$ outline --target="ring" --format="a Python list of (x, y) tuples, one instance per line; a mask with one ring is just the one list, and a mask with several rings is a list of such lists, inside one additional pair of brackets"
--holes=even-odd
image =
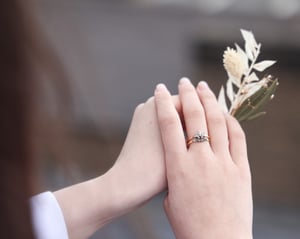
[(209, 141), (209, 137), (206, 133), (199, 131), (193, 136), (193, 137), (187, 140), (187, 146), (189, 146), (193, 143), (200, 143)]

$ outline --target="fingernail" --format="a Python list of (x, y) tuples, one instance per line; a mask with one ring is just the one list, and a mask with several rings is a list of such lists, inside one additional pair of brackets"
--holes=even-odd
[(202, 81), (198, 83), (198, 89), (201, 90), (205, 90), (209, 89), (209, 87), (206, 81)]
[(182, 84), (189, 84), (192, 82), (186, 77), (184, 77), (180, 79), (179, 83)]
[(157, 92), (166, 91), (167, 90), (166, 86), (162, 83), (161, 83), (157, 85), (155, 90), (156, 94)]

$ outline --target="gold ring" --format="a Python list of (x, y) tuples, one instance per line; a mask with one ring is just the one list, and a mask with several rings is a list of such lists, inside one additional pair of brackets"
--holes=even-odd
[(199, 131), (193, 136), (193, 137), (187, 140), (187, 144), (188, 148), (192, 143), (198, 143), (207, 142), (209, 141), (209, 137), (206, 133)]

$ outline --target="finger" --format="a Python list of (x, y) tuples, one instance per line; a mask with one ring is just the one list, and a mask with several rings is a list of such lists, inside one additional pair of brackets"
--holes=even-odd
[(174, 104), (177, 111), (179, 115), (184, 132), (185, 130), (185, 123), (183, 118), (182, 109), (181, 103), (178, 95), (172, 95), (173, 104)]
[[(183, 78), (180, 80), (179, 87), (179, 95), (181, 102), (182, 106), (182, 110), (184, 117), (185, 125), (187, 133), (188, 139), (192, 138), (198, 131), (202, 132), (207, 133), (207, 129), (204, 109), (199, 99), (196, 91), (194, 87), (191, 83), (187, 78)], [(205, 145), (207, 145), (206, 142)]]
[(185, 139), (183, 129), (181, 125), (180, 119), (175, 107), (171, 96), (168, 90), (163, 84), (159, 84), (156, 88), (155, 93), (155, 100), (157, 116), (162, 138), (166, 156), (166, 162), (167, 166), (173, 162), (174, 162), (174, 158), (178, 158), (178, 155), (182, 155), (186, 150), (185, 143)]
[(177, 111), (178, 112), (180, 113), (182, 106), (181, 108), (181, 103), (179, 99), (179, 96), (177, 95), (172, 95), (173, 104), (174, 104)]
[(246, 138), (243, 130), (237, 120), (233, 117), (227, 114), (226, 113), (225, 119), (226, 117), (226, 122), (227, 126), (229, 141), (229, 148), (232, 159), (237, 165), (244, 164), (248, 165), (247, 152)]
[(227, 127), (226, 122), (223, 111), (219, 105), (215, 96), (213, 92), (209, 88), (206, 82), (200, 82), (197, 87), (197, 92), (204, 109), (205, 113), (208, 130), (210, 138), (211, 146), (214, 153), (218, 153), (222, 154), (229, 153)]

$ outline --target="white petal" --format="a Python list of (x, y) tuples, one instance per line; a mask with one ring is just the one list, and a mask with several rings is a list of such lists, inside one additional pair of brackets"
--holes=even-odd
[(245, 71), (247, 71), (249, 67), (249, 61), (247, 55), (241, 48), (238, 44), (235, 44), (237, 52), (240, 56), (242, 60), (242, 62), (245, 68)]
[(224, 87), (222, 86), (219, 93), (218, 100), (219, 104), (222, 106), (223, 110), (223, 111), (227, 113), (228, 111), (228, 109), (225, 97)]
[(250, 48), (252, 52), (255, 50), (258, 45), (252, 32), (250, 31), (246, 31), (248, 30), (241, 29), (241, 32), (243, 37), (245, 41), (246, 46), (248, 46), (249, 50)]
[(241, 83), (241, 79), (238, 78), (233, 76), (228, 72), (227, 73), (229, 82), (230, 81), (238, 87), (240, 87)]
[(248, 83), (254, 82), (258, 82), (260, 80), (256, 74), (255, 72), (252, 72), (246, 80)]
[(252, 50), (249, 44), (248, 45), (246, 41), (245, 46), (245, 48), (247, 56), (248, 56), (249, 60), (253, 61), (254, 59), (254, 55)]
[(248, 43), (251, 44), (255, 46), (257, 46), (257, 43), (255, 39), (254, 34), (250, 31), (243, 29), (241, 29), (241, 32), (243, 37), (246, 42), (250, 42)]
[(226, 93), (228, 97), (228, 98), (230, 101), (232, 103), (234, 99), (234, 93), (232, 83), (233, 82), (229, 79), (227, 82), (226, 87)]
[(254, 69), (261, 72), (265, 70), (267, 68), (271, 66), (276, 63), (276, 61), (270, 60), (264, 60), (266, 61), (262, 61), (258, 63), (256, 63), (253, 67)]

